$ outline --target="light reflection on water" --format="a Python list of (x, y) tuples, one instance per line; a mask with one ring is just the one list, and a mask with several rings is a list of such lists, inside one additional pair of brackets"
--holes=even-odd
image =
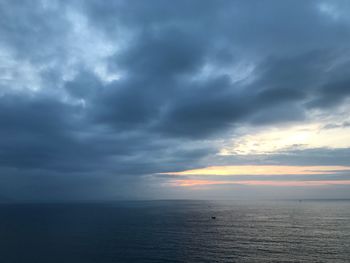
[(40, 204), (0, 205), (0, 248), (1, 262), (72, 262), (76, 263), (103, 262), (350, 262), (350, 201), (233, 201), (146, 201), (144, 202), (122, 202), (98, 204)]

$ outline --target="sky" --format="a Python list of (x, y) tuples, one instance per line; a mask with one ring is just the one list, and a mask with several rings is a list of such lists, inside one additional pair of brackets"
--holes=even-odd
[(138, 1), (122, 0), (109, 1), (0, 0), (0, 201), (103, 200), (136, 199), (204, 199), (305, 198), (350, 198), (350, 18), (350, 4), (348, 0), (310, 1), (281, 0), (251, 1), (219, 0)]

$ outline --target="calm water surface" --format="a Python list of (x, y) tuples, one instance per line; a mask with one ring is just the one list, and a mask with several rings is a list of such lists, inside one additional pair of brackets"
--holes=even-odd
[(350, 201), (264, 201), (259, 202), (233, 201), (147, 201), (143, 202), (124, 202), (96, 204), (0, 204), (0, 262), (9, 263), (44, 263), (60, 262), (64, 263), (147, 262), (350, 262)]

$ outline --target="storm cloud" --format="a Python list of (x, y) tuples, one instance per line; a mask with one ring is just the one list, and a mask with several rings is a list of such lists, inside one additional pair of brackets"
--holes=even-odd
[[(168, 179), (159, 173), (180, 171), (212, 165), (244, 164), (333, 165), (347, 165), (349, 161), (349, 147), (318, 147), (303, 149), (286, 149), (273, 153), (219, 155), (226, 140), (234, 140), (242, 135), (241, 129), (255, 130), (329, 119), (347, 112), (350, 94), (349, 54), (350, 22), (346, 14), (350, 7), (346, 1), (178, 1), (174, 2), (158, 1), (4, 1), (0, 3), (0, 164), (1, 190), (8, 199), (96, 199), (145, 197), (150, 198), (166, 197), (162, 185)], [(348, 128), (328, 121), (323, 127)]]

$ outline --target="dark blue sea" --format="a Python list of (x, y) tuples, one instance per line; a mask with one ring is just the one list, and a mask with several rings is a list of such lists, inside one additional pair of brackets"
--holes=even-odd
[(350, 262), (350, 201), (327, 201), (305, 200), (299, 201), (132, 201), (107, 203), (53, 204), (0, 204), (0, 263), (56, 263), (73, 263), (142, 262)]

